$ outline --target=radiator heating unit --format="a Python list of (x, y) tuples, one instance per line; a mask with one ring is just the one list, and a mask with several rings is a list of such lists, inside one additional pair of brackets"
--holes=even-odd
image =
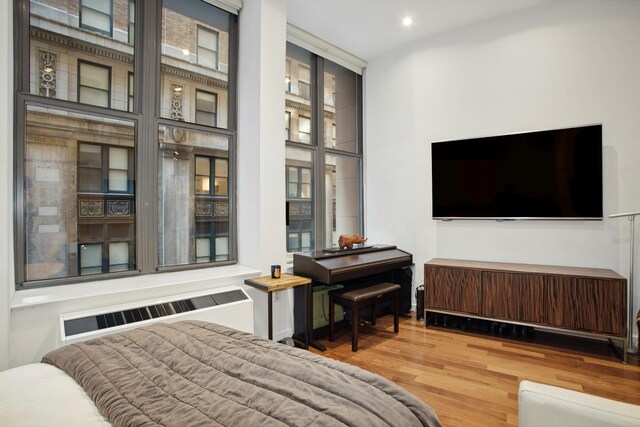
[(121, 332), (158, 322), (172, 322), (184, 320), (200, 320), (215, 323), (250, 333), (254, 333), (253, 306), (253, 300), (239, 286), (228, 286), (209, 290), (182, 294), (78, 312), (60, 315), (60, 345), (66, 345), (91, 339), (117, 332)]

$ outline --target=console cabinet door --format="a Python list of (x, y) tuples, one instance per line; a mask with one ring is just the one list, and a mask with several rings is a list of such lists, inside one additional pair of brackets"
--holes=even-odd
[(484, 271), (482, 275), (482, 307), (481, 314), (486, 317), (537, 323), (544, 323), (545, 319), (544, 308), (545, 303), (544, 292), (544, 279), (543, 275), (504, 272)]
[(620, 336), (626, 336), (626, 285), (624, 280), (604, 280), (557, 276), (547, 276), (545, 279), (548, 304), (548, 323), (555, 326), (577, 330), (610, 334)]
[(479, 313), (480, 287), (481, 274), (479, 270), (456, 268), (425, 266), (425, 304), (427, 309), (431, 308), (475, 314)]

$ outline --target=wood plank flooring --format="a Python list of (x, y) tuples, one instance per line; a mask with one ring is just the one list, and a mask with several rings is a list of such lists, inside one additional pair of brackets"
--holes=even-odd
[(377, 373), (403, 387), (434, 408), (444, 426), (516, 426), (518, 421), (518, 386), (520, 381), (528, 380), (549, 384), (621, 401), (640, 405), (640, 360), (638, 356), (632, 356), (629, 364), (623, 364), (606, 342), (539, 332), (530, 340), (501, 338), (496, 336), (432, 327), (426, 328), (414, 318), (401, 319), (399, 335), (393, 334), (393, 318), (389, 315), (379, 318), (375, 327), (365, 326), (361, 327), (358, 353), (351, 352), (350, 330), (338, 329), (335, 342), (320, 340), (328, 349), (322, 355), (352, 364)]

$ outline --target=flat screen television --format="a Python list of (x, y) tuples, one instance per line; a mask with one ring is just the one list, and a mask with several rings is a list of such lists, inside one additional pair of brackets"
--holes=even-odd
[(458, 219), (554, 219), (597, 220), (603, 217), (602, 196), (602, 124), (570, 128), (522, 133), (497, 136), (438, 142), (431, 143), (433, 218), (445, 220)]

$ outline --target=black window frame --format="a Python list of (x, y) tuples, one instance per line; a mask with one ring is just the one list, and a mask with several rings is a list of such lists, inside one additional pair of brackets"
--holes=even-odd
[[(123, 75), (121, 71), (114, 69), (109, 72), (109, 107), (81, 103), (76, 99), (47, 98), (31, 92), (31, 74), (33, 70), (30, 61), (31, 31), (30, 0), (14, 0), (14, 53), (15, 61), (14, 84), (14, 121), (16, 129), (14, 143), (14, 212), (15, 284), (16, 290), (80, 283), (150, 274), (167, 271), (178, 271), (237, 264), (236, 174), (237, 122), (238, 16), (229, 11), (228, 118), (228, 128), (221, 129), (159, 117), (158, 112), (161, 100), (161, 58), (162, 0), (134, 0), (137, 20), (133, 57), (134, 89), (134, 112), (128, 111), (128, 101), (122, 110), (113, 108), (113, 76)], [(132, 219), (130, 255), (135, 257), (131, 270), (84, 276), (74, 275), (70, 266), (68, 276), (26, 280), (26, 238), (30, 235), (26, 227), (25, 184), (26, 180), (24, 163), (27, 145), (27, 113), (31, 106), (130, 122), (134, 133), (135, 151), (135, 219)], [(157, 138), (159, 126), (198, 131), (226, 137), (229, 141), (228, 160), (229, 223), (228, 228), (228, 261), (168, 266), (159, 265), (159, 228), (163, 225), (159, 222), (158, 193), (158, 160), (161, 155)], [(111, 0), (111, 28), (113, 32), (113, 4)], [(79, 97), (79, 75), (76, 88)], [(80, 239), (68, 245), (81, 243)], [(79, 262), (76, 253), (74, 262)]]
[[(325, 175), (327, 156), (333, 155), (338, 157), (356, 159), (358, 166), (358, 186), (359, 234), (364, 234), (364, 215), (363, 170), (364, 161), (363, 148), (363, 114), (362, 75), (356, 73), (356, 121), (355, 125), (356, 135), (356, 148), (355, 152), (346, 151), (326, 146), (324, 142), (326, 130), (324, 124), (324, 67), (326, 59), (310, 51), (305, 51), (309, 54), (310, 64), (303, 63), (299, 65), (310, 66), (311, 81), (310, 86), (310, 107), (311, 129), (309, 142), (294, 141), (286, 140), (285, 146), (311, 153), (312, 174), (311, 193), (311, 217), (313, 222), (311, 236), (311, 250), (321, 250), (330, 246), (332, 242), (326, 242), (326, 223), (328, 219), (325, 213), (327, 206), (327, 202)], [(289, 213), (289, 224), (286, 229), (286, 245), (289, 253), (289, 232), (298, 234), (298, 241), (301, 246), (301, 231), (297, 229), (289, 229), (296, 223)], [(288, 166), (294, 166), (285, 164), (286, 168), (285, 188), (286, 200), (294, 202), (300, 200), (307, 201), (310, 199), (298, 199), (288, 197)], [(294, 59), (296, 54), (289, 56), (289, 46), (297, 50), (303, 49), (288, 41), (287, 46), (287, 56), (285, 60)], [(295, 99), (285, 99), (285, 112), (291, 107), (289, 102), (296, 103)], [(334, 211), (332, 227), (335, 229), (336, 216)], [(303, 108), (299, 108), (297, 112), (303, 111), (308, 112)], [(285, 89), (285, 98), (289, 95)], [(331, 208), (335, 210), (335, 203)], [(298, 133), (300, 127), (298, 122)]]

